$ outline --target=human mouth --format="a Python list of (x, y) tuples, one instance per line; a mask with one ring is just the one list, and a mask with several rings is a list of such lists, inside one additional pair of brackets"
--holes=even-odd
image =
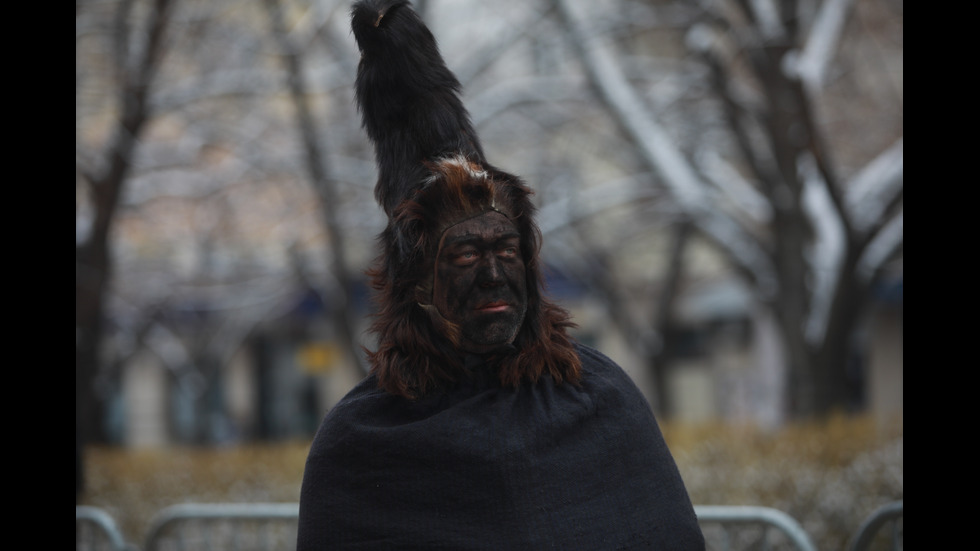
[(508, 303), (502, 300), (498, 300), (482, 304), (476, 308), (477, 311), (491, 313), (504, 311), (510, 307)]

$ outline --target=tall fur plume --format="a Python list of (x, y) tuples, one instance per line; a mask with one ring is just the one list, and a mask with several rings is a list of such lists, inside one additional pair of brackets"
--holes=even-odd
[(351, 9), (352, 30), (362, 55), (354, 88), (365, 130), (374, 143), (379, 173), (374, 195), (388, 216), (388, 225), (379, 238), (382, 252), (369, 272), (379, 306), (371, 329), (378, 337), (377, 349), (367, 354), (381, 389), (412, 399), (459, 380), (465, 374), (460, 353), (454, 347), (454, 327), (436, 326), (429, 311), (438, 239), (449, 225), (494, 209), (511, 218), (521, 236), (522, 256), (525, 260), (529, 307), (510, 353), (496, 359), (497, 375), (503, 386), (514, 387), (549, 374), (555, 381), (577, 382), (582, 365), (565, 330), (572, 326), (566, 311), (541, 296), (543, 280), (539, 263), (540, 231), (534, 221), (535, 208), (530, 199), (532, 192), (520, 179), (487, 163), (478, 138), (459, 96), (460, 84), (441, 57), (433, 36), (406, 0), (360, 0)]
[(352, 30), (361, 53), (355, 85), (356, 98), (362, 114), (364, 128), (375, 145), (379, 174), (375, 190), (376, 198), (390, 217), (397, 205), (414, 191), (426, 174), (422, 163), (453, 153), (461, 153), (474, 162), (484, 162), (482, 147), (459, 96), (460, 84), (443, 60), (434, 37), (406, 0), (362, 0), (352, 7)]

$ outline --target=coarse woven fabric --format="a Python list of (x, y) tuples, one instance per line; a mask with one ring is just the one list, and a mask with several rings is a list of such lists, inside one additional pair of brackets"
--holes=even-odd
[(468, 360), (473, 377), (447, 391), (412, 401), (380, 391), (373, 376), (366, 378), (327, 414), (312, 444), (301, 490), (298, 550), (347, 549), (506, 550), (604, 550), (609, 549), (704, 550), (704, 542), (690, 499), (647, 402), (623, 370), (594, 349), (576, 345), (584, 367), (580, 385), (556, 384), (548, 377), (516, 389), (502, 388), (484, 363)]

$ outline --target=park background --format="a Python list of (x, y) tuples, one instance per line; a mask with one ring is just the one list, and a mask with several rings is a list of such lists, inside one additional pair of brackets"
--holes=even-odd
[[(549, 293), (574, 313), (577, 339), (599, 348), (627, 369), (654, 407), (696, 504), (759, 504), (789, 512), (824, 549), (839, 548), (867, 513), (903, 495), (903, 3), (899, 0), (500, 0), (430, 0), (415, 2), (463, 85), (463, 96), (491, 162), (524, 178), (536, 192)], [(385, 219), (373, 199), (374, 161), (351, 94), (359, 54), (349, 30), (349, 3), (330, 0), (79, 0), (76, 4), (76, 415), (77, 503), (98, 505), (118, 515), (131, 540), (138, 540), (150, 514), (168, 504), (198, 501), (296, 501), (308, 441), (324, 413), (365, 373), (362, 347), (370, 347), (370, 289), (364, 277)]]

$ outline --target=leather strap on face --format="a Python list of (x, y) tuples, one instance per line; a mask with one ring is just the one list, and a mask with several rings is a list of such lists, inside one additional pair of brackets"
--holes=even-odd
[(416, 300), (421, 307), (436, 310), (431, 304), (434, 281), (439, 255), (441, 251), (446, 233), (455, 226), (472, 219), (477, 218), (491, 212), (496, 212), (513, 221), (513, 217), (497, 207), (495, 200), (488, 206), (474, 214), (470, 211), (469, 215), (457, 219), (450, 223), (440, 226), (440, 235), (438, 243), (431, 262), (432, 269), (426, 281), (416, 287)]

